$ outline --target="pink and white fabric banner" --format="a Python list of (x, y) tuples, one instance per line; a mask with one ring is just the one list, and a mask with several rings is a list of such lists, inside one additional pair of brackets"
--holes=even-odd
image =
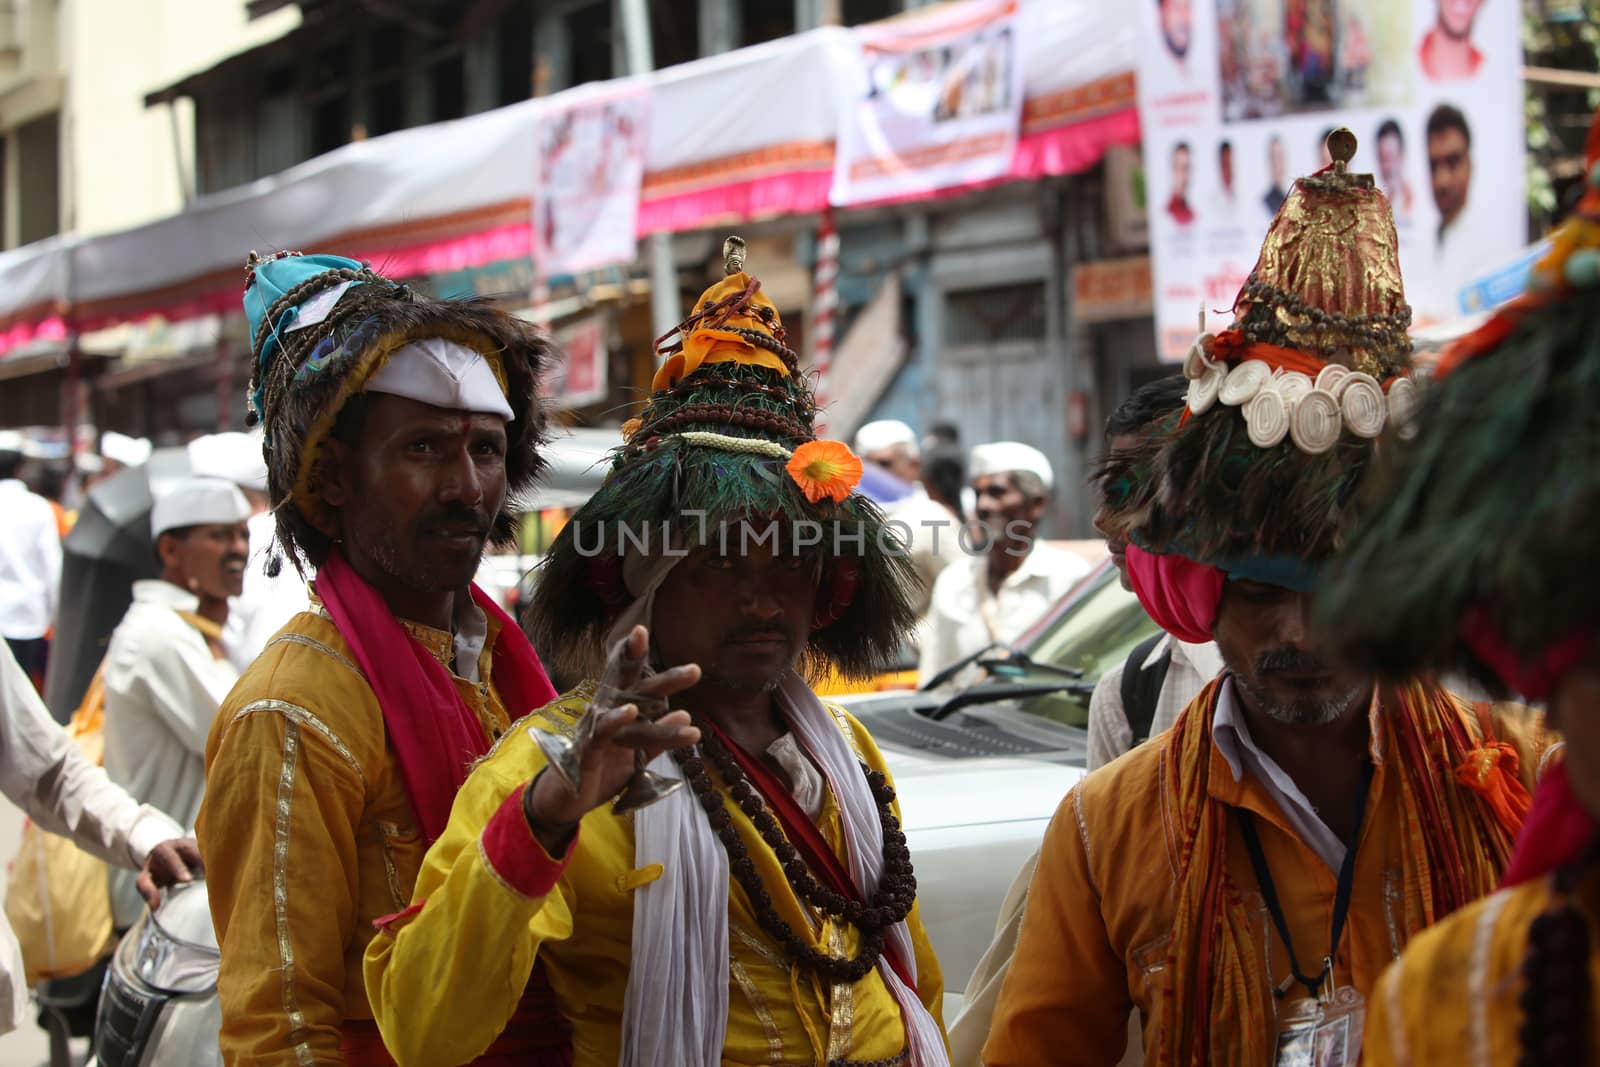
[(538, 122), (537, 176), (533, 204), (533, 252), (536, 271), (543, 279), (632, 262), (636, 254), (635, 232), (648, 139), (650, 95), (645, 83), (603, 82), (596, 91), (578, 90), (555, 97)]
[(853, 205), (925, 195), (943, 188), (994, 179), (1008, 172), (1018, 137), (1024, 89), (1016, 0), (970, 0), (884, 23), (862, 26), (853, 31), (860, 69), (842, 81), (838, 139), (831, 201), (836, 205)]
[(556, 338), (564, 357), (553, 363), (541, 381), (541, 394), (561, 409), (572, 409), (602, 402), (608, 394), (608, 349), (606, 343), (606, 319), (600, 315), (590, 315), (559, 331)]

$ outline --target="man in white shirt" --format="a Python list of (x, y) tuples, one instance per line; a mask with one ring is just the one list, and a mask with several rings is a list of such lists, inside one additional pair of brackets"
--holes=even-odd
[[(0, 791), (45, 830), (68, 837), (83, 850), (129, 871), (146, 869), (138, 879), (138, 891), (153, 907), (158, 887), (191, 880), (200, 865), (196, 846), (171, 819), (151, 807), (141, 805), (107, 778), (106, 773), (83, 756), (69, 735), (51, 717), (9, 649), (0, 647)], [(13, 1030), (28, 1013), (28, 991), (20, 949), (9, 923), (0, 915), (0, 1034)]]
[(1047, 458), (1035, 448), (1019, 442), (998, 442), (975, 447), (970, 455), (969, 474), (976, 497), (975, 515), (985, 533), (977, 538), (962, 536), (962, 551), (977, 550), (962, 561), (946, 568), (935, 583), (921, 641), (919, 672), (923, 683), (951, 664), (990, 645), (1012, 643), (1087, 573), (1088, 564), (1078, 557), (1035, 540), (1035, 531), (1053, 490), (1053, 472)]
[(226, 432), (198, 437), (187, 445), (192, 474), (219, 477), (237, 484), (252, 508), (247, 527), (251, 548), (240, 595), (231, 601), (222, 639), (227, 656), (242, 674), (276, 634), (293, 616), (310, 608), (310, 596), (305, 582), (292, 567), (280, 566), (277, 574), (269, 574), (268, 568), (277, 522), (268, 505), (267, 474), (260, 434)]
[(46, 638), (56, 615), (62, 566), (62, 548), (55, 513), (46, 499), (30, 491), (18, 476), (24, 456), (20, 434), (0, 431), (0, 633), (28, 677), (38, 686), (43, 680), (47, 647)]
[(886, 518), (894, 529), (906, 539), (921, 587), (912, 601), (919, 615), (927, 611), (934, 583), (946, 567), (962, 558), (958, 521), (953, 513), (930, 497), (922, 483), (922, 465), (917, 436), (905, 422), (890, 419), (869, 422), (858, 430), (854, 440), (854, 451), (866, 462), (873, 463), (914, 488), (911, 495), (884, 508)]
[[(161, 579), (135, 582), (132, 606), (111, 637), (104, 664), (106, 700), (105, 767), (111, 778), (139, 800), (167, 813), (185, 827), (193, 827), (203, 795), (205, 742), (216, 710), (239, 677), (220, 642), (230, 597), (239, 595), (248, 553), (248, 503), (236, 485), (216, 478), (189, 478), (157, 497), (150, 522), (162, 568)], [(131, 924), (140, 904), (131, 877), (112, 873), (113, 920), (119, 929)]]

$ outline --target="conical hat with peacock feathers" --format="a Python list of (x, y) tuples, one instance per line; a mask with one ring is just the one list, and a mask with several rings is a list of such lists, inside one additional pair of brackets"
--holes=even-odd
[(1308, 573), (1308, 567), (1332, 554), (1353, 518), (1350, 503), (1374, 451), (1374, 441), (1392, 421), (1408, 419), (1416, 399), (1409, 372), (1411, 312), (1404, 299), (1391, 206), (1368, 175), (1348, 172), (1356, 138), (1340, 129), (1328, 138), (1334, 164), (1296, 182), (1265, 237), (1258, 261), (1236, 300), (1231, 328), (1198, 337), (1183, 365), (1189, 384), (1186, 408), (1133, 449), (1112, 453), (1098, 475), (1113, 521), (1147, 552), (1179, 554), (1238, 573), (1252, 561), (1275, 560), (1267, 574)]
[(853, 677), (869, 676), (893, 660), (915, 622), (910, 590), (913, 574), (903, 540), (869, 499), (854, 491), (862, 472), (861, 461), (842, 443), (815, 437), (816, 403), (774, 306), (744, 267), (744, 242), (735, 236), (724, 244), (724, 277), (705, 291), (686, 320), (656, 344), (663, 361), (641, 412), (626, 422), (605, 483), (565, 526), (542, 561), (527, 622), (540, 654), (570, 675), (588, 674), (602, 659), (604, 639), (613, 622), (641, 591), (631, 588), (625, 557), (669, 540), (678, 551), (695, 548), (730, 521), (774, 521), (824, 559), (808, 653), (812, 665)]

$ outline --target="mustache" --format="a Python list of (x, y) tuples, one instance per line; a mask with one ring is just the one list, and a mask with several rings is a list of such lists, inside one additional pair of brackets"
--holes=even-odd
[(428, 533), (436, 532), (448, 526), (468, 526), (477, 536), (487, 536), (492, 526), (492, 517), (483, 511), (464, 506), (456, 506), (437, 509), (425, 514), (418, 522), (418, 528), (421, 532)]
[(1313, 675), (1330, 673), (1331, 669), (1327, 661), (1318, 656), (1293, 647), (1284, 647), (1263, 652), (1256, 660), (1254, 665), (1258, 677), (1275, 673), (1287, 673)]
[(723, 643), (728, 644), (761, 640), (777, 640), (792, 642), (794, 635), (793, 629), (786, 624), (770, 622), (743, 624), (730, 630), (723, 635)]

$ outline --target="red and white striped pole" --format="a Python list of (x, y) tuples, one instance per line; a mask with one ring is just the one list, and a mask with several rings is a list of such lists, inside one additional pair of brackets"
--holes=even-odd
[(821, 215), (817, 235), (817, 254), (814, 278), (811, 324), (812, 367), (816, 375), (815, 398), (819, 409), (815, 422), (816, 431), (820, 436), (826, 429), (829, 398), (829, 378), (835, 338), (834, 333), (838, 296), (837, 291), (839, 240), (835, 227), (831, 206), (825, 206)]

